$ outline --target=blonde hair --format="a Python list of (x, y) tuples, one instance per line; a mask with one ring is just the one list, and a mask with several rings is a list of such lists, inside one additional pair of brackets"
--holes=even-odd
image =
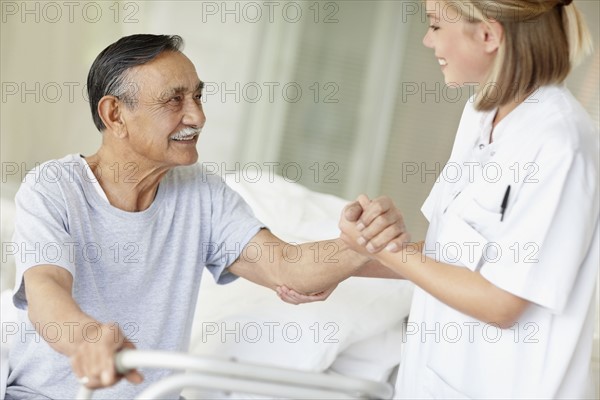
[(588, 54), (592, 53), (593, 47), (590, 33), (577, 7), (568, 0), (468, 0), (466, 1), (447, 1), (448, 5), (456, 9), (471, 22), (480, 22), (487, 23), (491, 20), (498, 21), (503, 26), (504, 36), (499, 48), (494, 64), (485, 84), (479, 88), (475, 102), (475, 108), (487, 112), (517, 99), (523, 100), (527, 95), (543, 85), (562, 83), (569, 73), (572, 67), (576, 65)]

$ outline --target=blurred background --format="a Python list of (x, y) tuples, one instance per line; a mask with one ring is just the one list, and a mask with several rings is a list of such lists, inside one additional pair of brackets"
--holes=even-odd
[[(471, 94), (470, 89), (447, 89), (433, 52), (420, 43), (428, 25), (421, 1), (306, 1), (2, 1), (1, 66), (2, 97), (0, 114), (2, 177), (2, 195), (12, 197), (26, 171), (45, 161), (72, 153), (93, 154), (101, 143), (101, 135), (93, 126), (85, 89), (86, 76), (91, 63), (100, 51), (122, 36), (135, 33), (179, 34), (185, 39), (185, 53), (196, 66), (200, 79), (206, 82), (204, 105), (208, 120), (199, 143), (200, 159), (222, 172), (239, 170), (238, 178), (250, 181), (274, 172), (314, 190), (352, 199), (362, 192), (374, 196), (390, 194), (403, 211), (414, 239), (423, 238), (427, 225), (419, 210), (449, 154), (462, 109)], [(568, 85), (599, 125), (599, 55), (598, 50), (571, 74)], [(600, 1), (580, 0), (575, 2), (583, 12), (598, 46)]]

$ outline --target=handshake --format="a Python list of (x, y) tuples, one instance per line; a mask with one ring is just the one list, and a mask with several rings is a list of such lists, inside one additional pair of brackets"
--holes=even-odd
[[(342, 210), (339, 222), (339, 227), (341, 232), (340, 237), (349, 248), (369, 258), (376, 258), (377, 253), (384, 251), (394, 253), (404, 250), (410, 243), (411, 238), (407, 230), (401, 213), (390, 198), (385, 196), (371, 200), (364, 194), (358, 197), (356, 201), (349, 204)], [(286, 303), (299, 304), (326, 300), (338, 285), (335, 285), (327, 290), (309, 295), (300, 293), (285, 286), (280, 286), (276, 288), (277, 295)], [(396, 274), (390, 274), (397, 279), (402, 277)], [(380, 276), (367, 274), (361, 276)], [(384, 277), (392, 277), (388, 275)]]
[(357, 200), (344, 208), (340, 217), (339, 226), (341, 233), (341, 239), (351, 248), (360, 253), (368, 255), (382, 251), (397, 252), (403, 249), (410, 240), (410, 236), (406, 229), (402, 215), (389, 197), (385, 196), (372, 200), (365, 195), (360, 195)]

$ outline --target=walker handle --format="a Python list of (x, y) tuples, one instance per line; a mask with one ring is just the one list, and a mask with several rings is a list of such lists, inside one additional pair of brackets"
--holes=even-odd
[[(341, 376), (247, 363), (236, 362), (206, 357), (193, 356), (185, 353), (158, 351), (123, 350), (115, 354), (115, 369), (121, 374), (135, 368), (157, 368), (184, 371), (189, 371), (188, 374), (173, 375), (151, 385), (143, 391), (140, 398), (155, 399), (177, 390), (181, 390), (187, 387), (205, 388), (223, 391), (238, 391), (276, 398), (345, 399), (392, 399), (393, 389), (391, 384)], [(93, 390), (83, 386), (79, 391), (76, 398), (82, 400), (92, 399)]]

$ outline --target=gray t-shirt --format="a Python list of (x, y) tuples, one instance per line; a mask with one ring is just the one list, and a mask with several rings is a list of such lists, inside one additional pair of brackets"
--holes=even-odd
[[(22, 399), (47, 397), (57, 399), (73, 399), (78, 388), (77, 380), (72, 372), (69, 359), (53, 350), (35, 331), (27, 316), (27, 303), (22, 276), (27, 269), (40, 264), (58, 265), (73, 275), (73, 296), (83, 311), (102, 322), (115, 321), (138, 349), (153, 350), (186, 351), (189, 344), (191, 327), (202, 273), (206, 267), (219, 283), (227, 283), (236, 278), (225, 269), (236, 260), (244, 247), (263, 227), (240, 196), (224, 184), (220, 178), (204, 173), (200, 165), (173, 168), (161, 181), (155, 199), (149, 208), (141, 212), (127, 212), (113, 207), (100, 196), (86, 171), (87, 163), (78, 155), (70, 155), (65, 158), (44, 163), (27, 175), (16, 197), (17, 213), (13, 243), (20, 251), (15, 255), (17, 266), (17, 283), (13, 299), (20, 313), (19, 333), (11, 350), (7, 397)], [(141, 386), (123, 381), (111, 388), (97, 391), (93, 398), (132, 398), (149, 384), (169, 374), (160, 370), (141, 370), (146, 380)], [(40, 328), (51, 338), (73, 333), (73, 326), (49, 322)], [(113, 175), (117, 169), (110, 169), (100, 173)]]

